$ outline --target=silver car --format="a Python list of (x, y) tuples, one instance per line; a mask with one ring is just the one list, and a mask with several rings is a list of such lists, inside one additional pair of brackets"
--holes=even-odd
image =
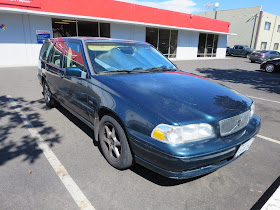
[(250, 54), (249, 59), (251, 62), (252, 63), (259, 62), (261, 63), (265, 61), (274, 59), (275, 58), (280, 58), (280, 53), (277, 51), (267, 50), (263, 50), (261, 51), (257, 51)]

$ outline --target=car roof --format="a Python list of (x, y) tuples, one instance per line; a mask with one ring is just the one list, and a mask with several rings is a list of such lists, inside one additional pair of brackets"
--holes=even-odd
[(145, 42), (133, 40), (120, 39), (112, 38), (95, 37), (59, 37), (57, 38), (52, 38), (48, 39), (52, 42), (61, 41), (79, 40), (87, 42), (120, 42), (137, 43), (144, 43), (148, 44)]

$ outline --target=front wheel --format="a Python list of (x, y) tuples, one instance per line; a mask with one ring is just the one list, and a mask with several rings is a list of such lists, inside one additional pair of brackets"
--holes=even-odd
[(275, 68), (273, 64), (267, 64), (265, 68), (265, 71), (269, 73), (272, 73), (273, 72)]
[(98, 135), (99, 133), (99, 141), (101, 149), (102, 152), (109, 164), (118, 169), (124, 169), (128, 168), (132, 165), (133, 159), (127, 139), (124, 131), (120, 124), (112, 117), (107, 115), (103, 116), (100, 122), (99, 130)]

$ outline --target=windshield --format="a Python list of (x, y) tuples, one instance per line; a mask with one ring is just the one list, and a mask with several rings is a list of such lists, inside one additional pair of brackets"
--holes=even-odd
[(176, 67), (160, 53), (158, 51), (148, 44), (142, 43), (129, 43), (121, 42), (99, 43), (101, 42), (96, 43), (87, 43), (88, 52), (90, 57), (93, 68), (96, 73), (125, 72), (131, 72), (155, 70), (176, 70)]

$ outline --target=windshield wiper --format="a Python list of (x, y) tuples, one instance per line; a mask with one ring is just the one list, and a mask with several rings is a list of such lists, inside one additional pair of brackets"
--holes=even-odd
[(108, 71), (104, 71), (99, 74), (111, 74), (126, 73), (147, 73), (147, 71), (140, 69), (142, 70), (122, 70)]
[(176, 71), (177, 70), (173, 68), (161, 67), (155, 67), (153, 68), (149, 68), (144, 70), (147, 71), (168, 71), (172, 70)]

